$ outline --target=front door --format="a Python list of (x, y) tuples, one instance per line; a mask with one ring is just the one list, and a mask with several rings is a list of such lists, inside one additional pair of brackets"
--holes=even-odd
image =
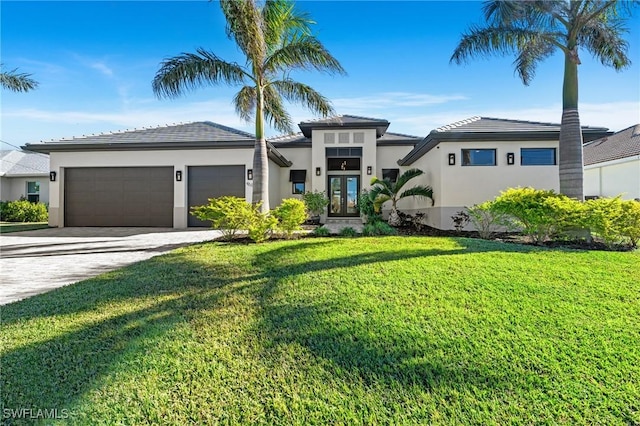
[(357, 201), (360, 188), (360, 176), (356, 175), (335, 175), (328, 177), (329, 181), (329, 197), (330, 201), (329, 210), (329, 216), (358, 216)]

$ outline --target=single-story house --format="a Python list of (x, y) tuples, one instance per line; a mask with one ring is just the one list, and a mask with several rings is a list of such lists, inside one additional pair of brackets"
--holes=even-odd
[(612, 197), (621, 195), (623, 199), (640, 199), (640, 123), (613, 134), (587, 143), (583, 146), (584, 164), (584, 179), (585, 197)]
[(12, 201), (24, 198), (30, 201), (48, 203), (49, 199), (49, 156), (45, 154), (28, 152), (13, 150), (2, 150), (0, 153), (0, 200), (5, 201)]
[[(452, 228), (451, 215), (466, 206), (493, 198), (506, 188), (524, 185), (559, 190), (557, 156), (560, 125), (481, 117), (475, 117), (436, 129), (425, 138), (388, 132), (389, 120), (343, 115), (326, 119), (301, 122), (300, 133), (272, 138), (268, 141), (270, 205), (275, 208), (283, 198), (300, 197), (306, 191), (324, 191), (331, 200), (323, 219), (336, 220), (358, 216), (357, 197), (360, 191), (369, 187), (372, 176), (394, 178), (409, 168), (418, 168), (426, 172), (414, 182), (433, 186), (435, 205), (429, 200), (403, 200), (399, 207), (409, 212), (421, 211), (427, 213), (427, 225), (443, 229)], [(235, 195), (251, 200), (252, 194), (254, 135), (210, 122), (190, 123), (68, 139), (51, 142), (27, 144), (26, 149), (50, 154), (51, 164), (49, 226), (156, 226), (180, 228), (207, 225), (188, 214), (190, 207), (207, 203), (207, 198), (225, 195)], [(606, 128), (583, 127), (584, 140), (590, 141), (609, 134)]]

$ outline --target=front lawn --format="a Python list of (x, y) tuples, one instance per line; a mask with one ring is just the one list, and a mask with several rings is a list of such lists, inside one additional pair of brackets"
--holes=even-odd
[(348, 239), (308, 239), (252, 245), (202, 244), (178, 250), (114, 272), (1, 308), (2, 353), (0, 383), (3, 417), (17, 409), (55, 409), (61, 423), (98, 424), (501, 424), (640, 424), (640, 252), (564, 251), (464, 238), (388, 237)]
[(48, 228), (48, 222), (0, 222), (0, 233), (7, 233), (25, 231), (31, 230), (44, 229)]

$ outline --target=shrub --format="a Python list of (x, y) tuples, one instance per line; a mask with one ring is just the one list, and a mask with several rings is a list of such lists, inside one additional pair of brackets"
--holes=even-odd
[(283, 200), (281, 204), (273, 211), (273, 216), (278, 220), (278, 229), (283, 231), (288, 238), (290, 238), (294, 231), (301, 229), (301, 226), (307, 218), (307, 210), (304, 202), (298, 199), (292, 198)]
[(329, 229), (323, 226), (319, 226), (314, 229), (312, 233), (313, 233), (314, 236), (321, 237), (326, 237), (330, 235), (330, 233)]
[(263, 242), (269, 238), (278, 225), (278, 220), (268, 212), (266, 213), (261, 213), (259, 208), (259, 204), (255, 206), (252, 206), (253, 216), (248, 227), (248, 237), (257, 244)]
[(48, 219), (48, 209), (46, 204), (38, 202), (39, 203), (33, 203), (25, 199), (21, 199), (14, 201), (3, 202), (0, 205), (0, 220), (11, 222), (46, 222)]
[(387, 223), (381, 220), (379, 220), (366, 224), (363, 229), (362, 234), (366, 236), (394, 235), (398, 234), (397, 233), (396, 229), (391, 226)]
[(631, 247), (637, 247), (640, 240), (640, 201), (632, 200), (628, 200), (621, 203), (622, 213), (621, 219), (619, 223), (619, 227), (621, 235), (627, 238)]
[(640, 203), (632, 200), (626, 201), (621, 200), (619, 196), (614, 198), (602, 198), (586, 201), (584, 204), (585, 209), (584, 220), (585, 225), (608, 245), (621, 243), (627, 240), (630, 246), (635, 247), (640, 239)]
[(350, 227), (344, 227), (346, 228), (342, 228), (339, 233), (340, 236), (348, 237), (352, 237), (357, 236), (358, 233), (357, 232), (354, 228)]
[(209, 198), (209, 205), (197, 206), (191, 208), (191, 214), (204, 221), (211, 221), (212, 228), (221, 230), (224, 240), (231, 240), (242, 230), (248, 230), (255, 219), (255, 207), (242, 198), (231, 196), (225, 196), (217, 198)]
[(358, 197), (358, 209), (361, 216), (365, 218), (367, 223), (375, 222), (383, 219), (379, 212), (377, 212), (374, 204), (374, 201), (371, 197), (371, 193), (367, 190), (362, 190)]
[(572, 210), (576, 210), (576, 202), (561, 194), (556, 193), (552, 190), (539, 190), (532, 188), (510, 188), (495, 199), (491, 208), (495, 212), (514, 217), (514, 224), (521, 228), (523, 233), (531, 238), (535, 243), (539, 244), (553, 236), (570, 225), (571, 221), (569, 217)]
[(467, 207), (467, 219), (472, 225), (482, 239), (491, 239), (494, 234), (501, 228), (509, 230), (513, 229), (513, 225), (506, 214), (495, 209), (494, 202), (488, 201), (483, 203), (475, 205), (471, 207)]
[(329, 204), (329, 200), (325, 193), (317, 191), (312, 192), (308, 191), (303, 194), (302, 199), (305, 205), (310, 218), (319, 216), (324, 212), (324, 208)]
[(462, 230), (470, 220), (470, 218), (469, 214), (465, 211), (458, 211), (455, 215), (451, 216), (452, 221), (453, 225), (457, 232), (461, 232)]

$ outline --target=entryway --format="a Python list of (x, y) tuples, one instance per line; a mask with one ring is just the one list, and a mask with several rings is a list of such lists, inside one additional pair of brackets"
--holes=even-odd
[(330, 202), (328, 213), (329, 217), (351, 217), (359, 215), (357, 206), (358, 196), (360, 189), (360, 175), (328, 175), (329, 198)]

